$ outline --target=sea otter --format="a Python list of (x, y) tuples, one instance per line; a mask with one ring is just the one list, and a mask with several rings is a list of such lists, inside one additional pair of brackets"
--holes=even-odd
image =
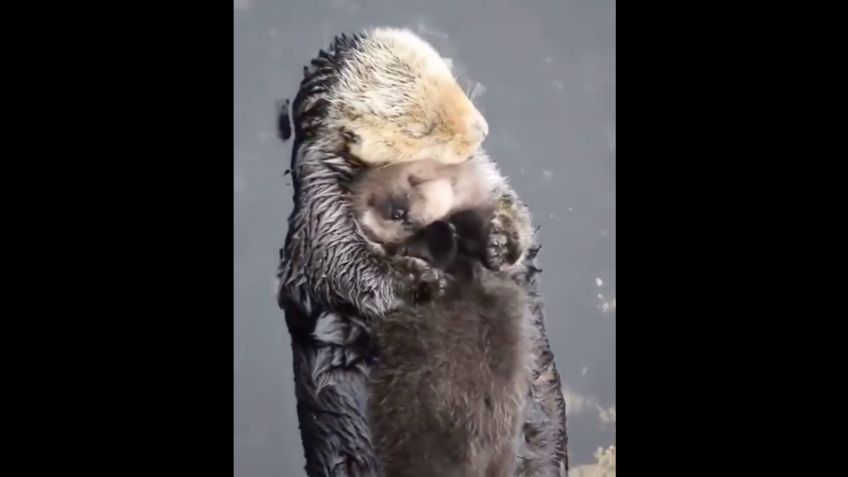
[(486, 268), (506, 272), (529, 293), (532, 373), (516, 461), (518, 475), (563, 475), (567, 467), (565, 417), (560, 381), (544, 331), (543, 313), (536, 282), (539, 270), (534, 261), (539, 246), (534, 244), (529, 212), (480, 146), (489, 126), (449, 74), (449, 68), (431, 46), (407, 30), (378, 28), (357, 35), (337, 37), (327, 51), (321, 51), (304, 70), (304, 79), (291, 106), (294, 131), (291, 169), (295, 206), (290, 216), (278, 273), (278, 302), (284, 310), (292, 342), (299, 421), (306, 454), (306, 471), (311, 477), (332, 475), (377, 476), (380, 468), (366, 416), (374, 347), (371, 325), (393, 311), (408, 305), (418, 292), (441, 289), (445, 276), (416, 259), (396, 260), (363, 233), (353, 213), (349, 184), (363, 168), (434, 157), (445, 163), (470, 164), (496, 199), (483, 252)]

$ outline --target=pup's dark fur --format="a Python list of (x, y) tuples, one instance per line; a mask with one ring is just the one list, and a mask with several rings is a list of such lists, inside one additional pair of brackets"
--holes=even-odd
[(513, 441), (519, 430), (522, 406), (528, 380), (527, 362), (528, 348), (525, 327), (529, 320), (525, 292), (511, 280), (481, 265), (487, 237), (486, 230), (490, 215), (487, 211), (472, 210), (454, 214), (449, 221), (435, 221), (399, 247), (398, 252), (424, 259), (447, 272), (448, 284), (444, 294), (425, 299), (417, 306), (391, 313), (375, 326), (379, 355), (374, 371), (370, 411), (376, 446), (387, 477), (503, 477), (513, 475), (515, 451)]

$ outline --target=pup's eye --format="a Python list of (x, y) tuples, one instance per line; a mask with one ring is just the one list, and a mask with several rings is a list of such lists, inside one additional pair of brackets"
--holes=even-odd
[(400, 207), (392, 207), (390, 214), (390, 219), (396, 221), (405, 220), (407, 216), (407, 209)]

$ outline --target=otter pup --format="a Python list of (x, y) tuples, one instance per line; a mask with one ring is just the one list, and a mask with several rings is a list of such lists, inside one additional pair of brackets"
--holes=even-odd
[(373, 325), (379, 354), (373, 370), (369, 413), (377, 452), (387, 477), (421, 476), (490, 477), (514, 475), (514, 438), (518, 434), (528, 375), (529, 346), (525, 326), (529, 321), (525, 292), (509, 278), (482, 265), (493, 206), (484, 202), (487, 195), (464, 164), (443, 165), (430, 160), (366, 170), (352, 188), (354, 210), (367, 237), (383, 245), (389, 255), (417, 257), (447, 272), (447, 286), (442, 294), (425, 296), (413, 306), (391, 312)]
[(369, 239), (388, 247), (398, 246), (427, 225), (451, 215), (461, 209), (471, 210), (487, 208), (491, 195), (481, 180), (476, 180), (474, 166), (468, 163), (447, 164), (431, 159), (424, 159), (413, 162), (397, 163), (362, 171), (351, 186), (352, 207), (360, 228)]

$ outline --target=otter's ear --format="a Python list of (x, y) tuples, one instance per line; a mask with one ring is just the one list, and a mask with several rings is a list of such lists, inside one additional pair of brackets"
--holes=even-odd
[(429, 180), (425, 177), (421, 175), (415, 174), (410, 174), (408, 177), (408, 181), (410, 186), (415, 187), (419, 185), (428, 181)]
[(409, 173), (408, 180), (410, 186), (414, 187), (424, 183), (432, 181), (440, 177), (442, 169), (436, 164), (422, 161), (414, 165), (414, 170)]

